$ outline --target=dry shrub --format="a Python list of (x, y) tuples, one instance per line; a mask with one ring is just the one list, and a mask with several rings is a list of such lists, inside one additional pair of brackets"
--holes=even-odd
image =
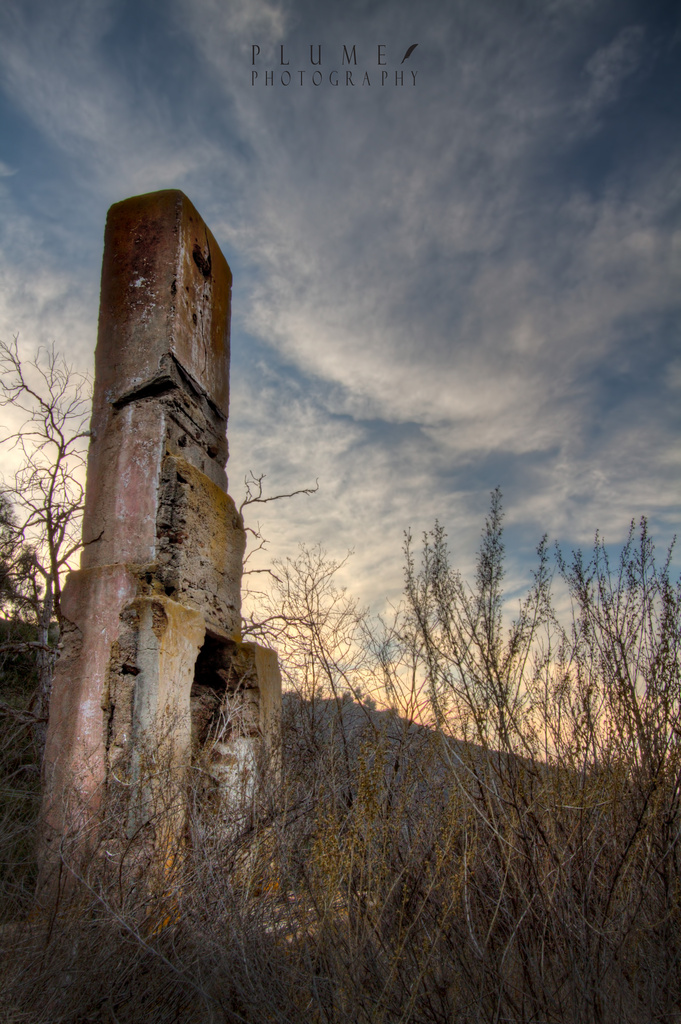
[[(561, 628), (551, 606), (551, 576), (544, 544), (531, 591), (510, 627), (502, 618), (501, 509), (497, 498), (485, 528), (474, 588), (467, 587), (449, 565), (443, 531), (435, 528), (418, 567), (408, 550), (406, 605), (392, 629), (371, 636), (364, 616), (332, 583), (332, 566), (319, 555), (278, 567), (281, 617), (273, 621), (291, 690), (284, 699), (281, 770), (260, 763), (256, 797), (240, 807), (202, 802), (198, 768), (186, 797), (190, 817), (163, 876), (120, 871), (122, 852), (79, 869), (71, 900), (50, 918), (26, 921), (26, 894), (5, 888), (6, 903), (16, 912), (2, 934), (4, 1019), (29, 1022), (140, 1021), (290, 1022), (383, 1024), (481, 1022), (644, 1024), (681, 1020), (679, 849), (679, 727), (681, 603), (668, 563), (656, 568), (645, 523), (612, 571), (600, 540), (588, 564), (579, 555), (558, 566), (575, 606), (570, 628)], [(112, 800), (102, 837), (124, 833)], [(2, 861), (11, 860), (14, 838), (7, 836)]]

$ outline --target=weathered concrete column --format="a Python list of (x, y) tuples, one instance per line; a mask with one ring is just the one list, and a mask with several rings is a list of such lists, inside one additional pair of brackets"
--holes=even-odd
[[(53, 685), (46, 747), (43, 813), (42, 884), (70, 842), (83, 857), (96, 824), (111, 810), (113, 790), (124, 805), (129, 836), (165, 814), (163, 831), (182, 832), (185, 772), (192, 758), (211, 762), (212, 750), (276, 744), (281, 682), (274, 654), (240, 641), (240, 588), (245, 537), (242, 520), (226, 488), (231, 273), (217, 243), (188, 198), (176, 190), (131, 198), (110, 208), (106, 226), (81, 567), (67, 578), (62, 602), (66, 621)], [(258, 713), (248, 723), (229, 712), (230, 702), (242, 702), (244, 692)]]

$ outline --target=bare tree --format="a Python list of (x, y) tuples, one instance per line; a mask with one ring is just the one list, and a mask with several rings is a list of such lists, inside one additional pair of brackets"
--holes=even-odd
[[(287, 493), (280, 493), (272, 495), (265, 494), (264, 483), (267, 474), (262, 473), (256, 476), (251, 469), (244, 479), (244, 497), (239, 506), (239, 512), (242, 516), (245, 508), (257, 504), (265, 504), (295, 497), (299, 495), (311, 495), (317, 493), (319, 489), (319, 480), (317, 479), (314, 487), (299, 488)], [(267, 548), (267, 538), (263, 535), (261, 524), (257, 521), (255, 525), (245, 524), (246, 533), (252, 536), (251, 548), (247, 553), (244, 560), (244, 576), (263, 574), (276, 578), (269, 567), (255, 569), (248, 564), (253, 557)], [(247, 598), (260, 596), (262, 592), (246, 584), (242, 595)]]
[(38, 689), (34, 709), (37, 718), (46, 720), (56, 648), (50, 639), (50, 625), (54, 621), (61, 624), (61, 595), (62, 577), (72, 566), (73, 557), (81, 546), (81, 525), (84, 497), (84, 468), (86, 459), (91, 398), (91, 382), (88, 375), (75, 370), (54, 347), (40, 347), (32, 359), (22, 359), (16, 335), (11, 343), (0, 342), (0, 406), (10, 407), (24, 416), (18, 424), (6, 427), (7, 435), (0, 441), (16, 454), (18, 464), (11, 482), (4, 484), (13, 509), (12, 525), (15, 553), (22, 558), (24, 607), (30, 606), (37, 629), (35, 643), (38, 678)]

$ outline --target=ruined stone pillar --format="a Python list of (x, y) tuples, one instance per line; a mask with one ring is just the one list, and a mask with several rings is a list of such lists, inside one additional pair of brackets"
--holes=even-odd
[(128, 837), (163, 817), (166, 836), (183, 830), (185, 772), (193, 759), (205, 766), (220, 795), (240, 784), (252, 769), (261, 744), (275, 745), (282, 687), (274, 653), (240, 641), (240, 590), (245, 534), (241, 517), (226, 490), (231, 272), (213, 236), (183, 192), (170, 190), (132, 198), (111, 206), (106, 225), (81, 565), (66, 581), (62, 601), (65, 624), (53, 685), (45, 757), (42, 858), (44, 879), (69, 842), (81, 851), (116, 790), (124, 810)]

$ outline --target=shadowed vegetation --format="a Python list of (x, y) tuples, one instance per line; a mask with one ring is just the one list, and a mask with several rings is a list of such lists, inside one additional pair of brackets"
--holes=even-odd
[[(615, 565), (598, 536), (592, 554), (552, 559), (543, 541), (530, 588), (510, 627), (504, 615), (502, 507), (496, 491), (483, 532), (475, 580), (470, 586), (450, 565), (444, 530), (436, 524), (417, 557), (407, 540), (404, 603), (392, 624), (376, 626), (334, 582), (335, 565), (316, 550), (272, 567), (272, 587), (248, 626), (251, 635), (278, 648), (286, 680), (280, 767), (262, 764), (255, 804), (226, 807), (201, 804), (197, 771), (186, 843), (158, 874), (127, 874), (105, 839), (123, 832), (113, 792), (92, 863), (72, 880), (70, 900), (46, 915), (30, 914), (33, 875), (27, 863), (36, 832), (34, 806), (28, 798), (3, 832), (3, 1020), (32, 1022), (165, 1021), (463, 1024), (469, 1022), (644, 1024), (681, 1020), (680, 784), (681, 592), (667, 559), (657, 565), (645, 521), (632, 531)], [(17, 765), (31, 763), (31, 729), (4, 710), (3, 809), (20, 786)], [(570, 595), (572, 619), (561, 624), (551, 603), (554, 573)], [(132, 863), (142, 834), (129, 840), (124, 856)], [(64, 873), (75, 871), (64, 845)]]

